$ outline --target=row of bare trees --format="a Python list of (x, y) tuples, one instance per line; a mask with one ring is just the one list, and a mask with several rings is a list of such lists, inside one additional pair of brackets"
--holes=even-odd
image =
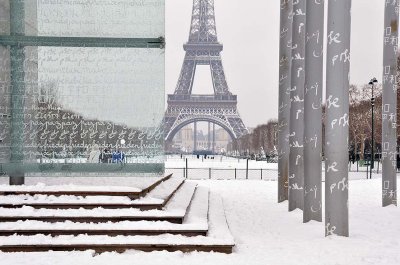
[[(349, 150), (359, 155), (362, 160), (365, 152), (369, 153), (371, 149), (372, 123), (372, 110), (371, 106), (372, 90), (370, 85), (367, 84), (363, 85), (351, 85), (349, 91), (349, 101), (350, 105), (349, 118)], [(249, 134), (245, 135), (238, 139), (233, 140), (229, 151), (234, 152), (239, 155), (244, 155), (261, 154), (262, 149), (267, 154), (271, 154), (275, 152), (277, 144), (277, 120), (270, 120), (265, 124), (259, 125)], [(375, 153), (381, 151), (382, 131), (382, 85), (374, 86), (374, 96), (375, 100), (374, 113), (374, 146)], [(400, 110), (398, 107), (397, 112), (397, 117), (400, 118)], [(400, 103), (400, 93), (397, 93), (398, 100)], [(398, 87), (400, 84), (400, 78), (398, 78)], [(398, 127), (398, 133), (400, 136), (400, 127)], [(397, 74), (400, 75), (400, 67)], [(323, 113), (325, 113), (325, 109), (323, 106)], [(325, 123), (322, 120), (323, 128)], [(398, 59), (400, 64), (400, 56)]]
[(260, 125), (253, 129), (251, 133), (243, 136), (237, 139), (234, 139), (228, 148), (230, 152), (239, 155), (244, 156), (248, 156), (255, 155), (260, 156), (264, 154), (269, 155), (276, 153), (277, 140), (278, 124), (277, 120), (269, 120), (266, 124)]
[[(371, 106), (372, 90), (370, 85), (359, 86), (351, 85), (349, 92), (350, 105), (349, 134), (349, 139), (350, 149), (356, 153), (359, 153), (362, 160), (365, 151), (370, 152), (371, 148), (372, 124), (372, 111)], [(378, 152), (382, 150), (381, 146), (382, 140), (382, 85), (379, 85), (374, 88), (375, 105), (374, 110), (374, 150), (378, 151)], [(400, 88), (400, 55), (397, 60), (398, 61), (397, 72), (397, 87)], [(400, 117), (400, 109), (397, 107), (397, 122)], [(397, 101), (400, 102), (400, 93), (397, 91)], [(397, 125), (397, 134), (400, 135), (400, 127)], [(400, 144), (399, 138), (397, 138), (397, 144)]]

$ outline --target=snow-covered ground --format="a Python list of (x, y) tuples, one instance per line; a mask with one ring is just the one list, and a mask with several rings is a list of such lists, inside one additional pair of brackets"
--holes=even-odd
[(209, 180), (195, 181), (200, 185), (209, 187), (213, 191), (222, 196), (228, 223), (236, 244), (233, 254), (207, 253), (198, 252), (185, 254), (178, 252), (158, 252), (146, 253), (138, 251), (130, 251), (123, 254), (109, 253), (94, 255), (92, 251), (78, 252), (18, 253), (0, 253), (0, 264), (10, 265), (27, 264), (31, 265), (38, 264), (66, 265), (75, 264), (126, 265), (130, 264), (175, 265), (217, 264), (222, 265), (251, 264), (276, 264), (283, 265), (288, 264), (315, 265), (350, 265), (373, 264), (400, 265), (400, 209), (396, 207), (381, 208), (381, 180), (376, 178), (371, 180), (352, 180), (349, 185), (350, 238), (334, 237), (324, 238), (324, 223), (314, 222), (303, 224), (301, 211), (287, 212), (287, 202), (280, 204), (276, 203), (277, 193), (276, 181), (244, 180)]

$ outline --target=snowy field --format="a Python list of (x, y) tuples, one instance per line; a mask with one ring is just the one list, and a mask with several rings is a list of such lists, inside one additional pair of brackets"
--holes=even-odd
[(184, 254), (180, 252), (158, 252), (146, 253), (138, 251), (130, 251), (123, 254), (107, 253), (96, 255), (91, 251), (79, 252), (19, 253), (0, 253), (0, 264), (9, 265), (27, 264), (32, 265), (41, 265), (48, 264), (55, 265), (88, 264), (111, 265), (145, 264), (160, 265), (204, 265), (208, 264), (229, 265), (244, 264), (283, 265), (287, 264), (306, 265), (350, 265), (375, 264), (396, 265), (400, 264), (400, 209), (396, 207), (381, 208), (381, 180), (377, 179), (370, 180), (352, 180), (349, 185), (350, 191), (349, 209), (350, 213), (350, 238), (332, 237), (324, 238), (324, 223), (313, 222), (306, 224), (302, 224), (302, 212), (297, 210), (288, 214), (286, 202), (280, 204), (276, 203), (277, 193), (276, 181), (244, 180), (202, 180), (196, 182), (203, 186), (207, 186), (222, 196), (229, 226), (236, 243), (234, 254), (204, 253), (199, 252)]

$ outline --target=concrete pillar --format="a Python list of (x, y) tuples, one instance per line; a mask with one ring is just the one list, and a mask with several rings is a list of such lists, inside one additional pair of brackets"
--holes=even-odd
[(327, 77), (326, 86), (325, 151), (325, 236), (332, 235), (349, 236), (348, 209), (348, 146), (349, 124), (349, 81), (350, 59), (350, 40), (351, 18), (351, 0), (338, 0), (334, 1), (328, 1), (327, 53), (326, 64)]
[(321, 165), (322, 153), (322, 110), (321, 106), (322, 102), (323, 70), (324, 8), (324, 1), (307, 0), (307, 5), (306, 18), (307, 22), (306, 27), (306, 34), (307, 38), (306, 43), (305, 70), (306, 68), (305, 79), (304, 114), (304, 198), (303, 223), (311, 220), (322, 221), (322, 186), (321, 182), (322, 176), (322, 169)]
[(382, 81), (383, 85), (382, 118), (382, 205), (387, 206), (392, 204), (397, 205), (397, 197), (396, 165), (397, 149), (396, 151), (397, 142), (397, 83), (396, 83), (398, 47), (398, 36), (399, 16), (398, 12), (399, 8), (399, 0), (393, 0), (389, 1), (383, 1), (385, 4), (384, 32), (383, 71), (383, 76)]
[(303, 209), (304, 201), (303, 189), (304, 175), (303, 147), (304, 135), (304, 96), (305, 74), (305, 50), (306, 16), (306, 0), (300, 0), (293, 2), (293, 6), (292, 49), (291, 82), (291, 87), (290, 96), (291, 100), (289, 133), (289, 143), (290, 147), (289, 162), (289, 185), (288, 189), (289, 199), (289, 211), (297, 209)]
[(289, 136), (290, 108), (291, 68), (291, 57), (292, 59), (291, 50), (292, 28), (292, 0), (281, 0), (280, 9), (280, 34), (279, 67), (279, 94), (278, 127), (278, 202), (282, 202), (288, 199), (288, 181), (289, 159)]

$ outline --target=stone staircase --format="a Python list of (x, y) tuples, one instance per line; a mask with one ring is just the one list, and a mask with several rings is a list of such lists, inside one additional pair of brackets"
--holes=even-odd
[(160, 250), (189, 252), (194, 251), (210, 251), (226, 253), (231, 253), (234, 243), (226, 221), (222, 200), (217, 194), (210, 193), (207, 187), (198, 187), (196, 183), (169, 175), (162, 178), (156, 178), (143, 188), (129, 187), (111, 187), (107, 191), (105, 187), (65, 186), (12, 186), (0, 185), (0, 251), (8, 252), (37, 251), (79, 251), (91, 249), (97, 252), (134, 250), (151, 251)]

